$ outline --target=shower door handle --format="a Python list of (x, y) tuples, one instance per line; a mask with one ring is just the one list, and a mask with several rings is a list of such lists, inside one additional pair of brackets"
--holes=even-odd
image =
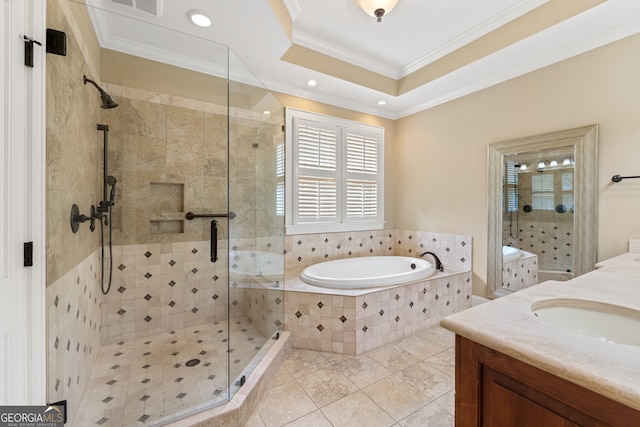
[(218, 260), (217, 251), (217, 221), (212, 219), (211, 223), (210, 236), (210, 259), (212, 263), (214, 263)]

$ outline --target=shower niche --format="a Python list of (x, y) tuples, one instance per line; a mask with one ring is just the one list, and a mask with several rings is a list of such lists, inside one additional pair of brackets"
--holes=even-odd
[(151, 182), (149, 185), (149, 230), (150, 234), (173, 234), (184, 233), (184, 183)]

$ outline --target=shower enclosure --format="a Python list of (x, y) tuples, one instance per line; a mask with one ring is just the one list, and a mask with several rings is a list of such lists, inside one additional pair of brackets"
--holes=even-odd
[[(157, 426), (230, 401), (271, 345), (278, 339), (283, 324), (284, 116), (283, 107), (227, 47), (174, 31), (170, 40), (158, 33), (167, 31), (147, 22), (78, 3), (70, 3), (76, 16), (85, 16), (104, 42), (102, 28), (118, 29), (111, 40), (113, 46), (133, 28), (142, 29), (150, 44), (149, 50), (163, 61), (143, 58), (114, 47), (101, 49), (100, 81), (119, 107), (100, 111), (100, 122), (109, 126), (109, 170), (105, 174), (118, 179), (112, 214), (113, 259), (102, 259), (104, 265), (112, 264), (110, 293), (97, 296), (100, 313), (100, 350), (76, 412), (72, 425), (128, 425), (138, 422)], [(165, 40), (164, 46), (153, 45), (154, 40)]]

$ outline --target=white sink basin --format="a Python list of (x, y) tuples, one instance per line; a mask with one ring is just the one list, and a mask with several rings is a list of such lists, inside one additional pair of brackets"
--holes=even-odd
[(620, 306), (586, 300), (568, 299), (550, 299), (535, 302), (531, 307), (534, 314), (544, 322), (552, 326), (605, 342), (622, 344), (634, 346), (640, 346), (640, 311)]

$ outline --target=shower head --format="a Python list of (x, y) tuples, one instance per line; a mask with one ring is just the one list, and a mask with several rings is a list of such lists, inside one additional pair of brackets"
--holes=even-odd
[(105, 92), (96, 82), (92, 80), (87, 78), (86, 75), (83, 75), (83, 80), (84, 84), (90, 83), (97, 88), (100, 93), (102, 103), (101, 108), (106, 109), (114, 108), (118, 106), (116, 102), (115, 103), (108, 93)]

